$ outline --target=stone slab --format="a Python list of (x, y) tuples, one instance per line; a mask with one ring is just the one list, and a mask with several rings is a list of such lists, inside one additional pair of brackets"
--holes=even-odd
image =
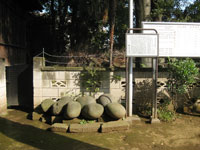
[(131, 125), (132, 125), (137, 122), (140, 122), (142, 120), (136, 115), (134, 115), (130, 117), (127, 117), (123, 120), (127, 122)]
[(150, 124), (159, 124), (160, 122), (161, 121), (157, 118), (151, 118), (150, 122), (152, 123)]
[(68, 130), (68, 125), (67, 124), (59, 123), (54, 123), (50, 128), (51, 131), (54, 132), (62, 132), (66, 133)]
[(73, 133), (77, 133), (92, 132), (98, 132), (100, 130), (101, 124), (99, 123), (88, 123), (86, 124), (70, 124), (69, 131), (69, 132)]
[(0, 115), (6, 115), (7, 113), (7, 104), (3, 105), (2, 103), (0, 106)]
[(130, 125), (129, 124), (128, 122), (124, 121), (113, 121), (111, 122), (103, 123), (101, 127), (101, 132), (104, 133), (116, 131), (123, 131), (128, 130)]
[(73, 119), (68, 120), (64, 119), (63, 118), (62, 123), (68, 124), (72, 124), (77, 123), (78, 125), (81, 121), (81, 119), (75, 118)]

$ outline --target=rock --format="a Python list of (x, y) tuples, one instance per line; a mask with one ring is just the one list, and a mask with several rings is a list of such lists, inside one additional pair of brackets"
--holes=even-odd
[(198, 100), (194, 103), (194, 107), (193, 105), (195, 111), (198, 113), (200, 113), (200, 100)]
[(91, 103), (93, 104), (85, 105), (82, 111), (82, 114), (85, 118), (90, 119), (95, 119), (100, 118), (104, 111), (104, 107), (102, 105), (95, 103)]
[(65, 112), (63, 114), (65, 119), (71, 119), (75, 118), (79, 116), (81, 112), (81, 104), (78, 102), (73, 101), (69, 102), (66, 106), (63, 111)]
[(117, 99), (113, 96), (110, 94), (105, 94), (101, 95), (98, 99), (97, 102), (105, 107), (106, 105), (113, 102), (117, 102)]
[(51, 99), (45, 99), (43, 102), (42, 100), (41, 107), (43, 111), (43, 112), (47, 112), (55, 102)]
[(101, 127), (101, 132), (103, 133), (117, 131), (122, 131), (130, 129), (129, 128), (129, 123), (125, 121), (113, 121), (111, 122), (103, 123)]
[(66, 133), (68, 129), (68, 125), (67, 124), (59, 123), (54, 123), (50, 128), (51, 131), (54, 132), (62, 132)]
[(107, 114), (111, 117), (115, 119), (120, 119), (124, 117), (125, 117), (126, 111), (124, 107), (120, 104), (116, 102), (112, 103), (110, 103), (106, 105), (105, 110)]
[(81, 108), (82, 108), (86, 105), (88, 105), (92, 103), (96, 103), (96, 101), (93, 97), (89, 96), (81, 96), (83, 97), (79, 97), (76, 101), (80, 103), (81, 104)]
[(69, 131), (69, 132), (73, 133), (77, 133), (92, 132), (98, 132), (100, 130), (101, 124), (99, 123), (89, 123), (85, 124), (81, 125), (83, 124), (70, 124)]
[(64, 97), (63, 97), (52, 105), (51, 110), (51, 111), (53, 115), (57, 115), (61, 114), (62, 111), (64, 106), (67, 105), (71, 100), (72, 102), (72, 98), (70, 97), (66, 97), (68, 96)]

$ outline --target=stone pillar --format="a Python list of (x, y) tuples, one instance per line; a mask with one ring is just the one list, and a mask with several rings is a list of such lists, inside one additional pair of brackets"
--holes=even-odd
[(33, 107), (36, 108), (39, 104), (40, 106), (40, 104), (42, 100), (42, 75), (41, 68), (43, 65), (43, 61), (44, 63), (43, 59), (45, 58), (39, 57), (35, 57), (33, 60)]
[(5, 67), (5, 63), (4, 59), (0, 59), (0, 114), (8, 112), (7, 111), (7, 104), (6, 89), (6, 82)]

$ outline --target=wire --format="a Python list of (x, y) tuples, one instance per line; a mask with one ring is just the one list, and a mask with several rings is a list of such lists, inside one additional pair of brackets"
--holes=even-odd
[(42, 52), (38, 54), (33, 57), (37, 57), (41, 55), (42, 54), (44, 53)]
[(86, 57), (86, 56), (62, 56), (52, 55), (45, 52), (43, 53), (47, 55), (47, 56), (61, 58), (61, 57), (64, 58), (80, 58), (85, 57), (87, 58), (88, 57), (92, 57), (93, 56), (94, 57), (96, 55), (89, 55)]

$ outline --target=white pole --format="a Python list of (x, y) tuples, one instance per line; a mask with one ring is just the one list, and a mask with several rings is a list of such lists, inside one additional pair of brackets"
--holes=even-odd
[[(133, 69), (132, 71), (133, 67), (132, 62), (133, 62), (133, 58), (131, 56), (129, 59), (129, 82), (128, 86), (129, 92), (128, 91), (129, 95), (128, 108), (128, 114), (127, 114), (129, 117), (132, 116), (132, 107), (133, 91), (133, 83), (132, 85), (133, 81)], [(133, 0), (129, 0), (129, 28), (133, 28)], [(131, 33), (133, 33), (132, 29), (130, 32)]]
[[(129, 28), (133, 28), (133, 8), (134, 10), (133, 6), (134, 8), (133, 4), (133, 0), (129, 0)], [(134, 32), (132, 30), (131, 29), (130, 33)]]

